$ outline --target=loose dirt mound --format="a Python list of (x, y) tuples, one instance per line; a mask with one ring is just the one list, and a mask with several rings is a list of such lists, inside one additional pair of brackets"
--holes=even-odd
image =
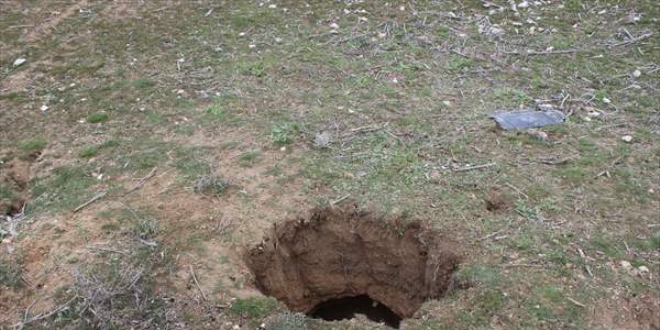
[(350, 209), (314, 209), (309, 216), (305, 216), (274, 226), (261, 243), (247, 252), (247, 264), (254, 274), (258, 286), (261, 291), (282, 301), (292, 310), (312, 315), (329, 302), (348, 297), (361, 297), (366, 295), (375, 301), (374, 305), (381, 303), (402, 318), (411, 317), (426, 300), (441, 297), (446, 291), (460, 260), (456, 252), (456, 246), (437, 232), (429, 229), (419, 221), (404, 223), (399, 219), (383, 219), (351, 207)]

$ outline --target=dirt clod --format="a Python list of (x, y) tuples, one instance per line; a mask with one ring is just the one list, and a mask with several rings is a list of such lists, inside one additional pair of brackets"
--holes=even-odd
[(402, 318), (412, 317), (424, 301), (441, 297), (447, 290), (460, 259), (456, 252), (456, 245), (438, 232), (430, 229), (420, 221), (406, 222), (400, 219), (384, 219), (369, 212), (360, 211), (353, 207), (342, 209), (334, 208), (314, 209), (308, 214), (274, 226), (261, 243), (247, 252), (247, 263), (255, 277), (257, 285), (261, 291), (282, 301), (293, 311), (312, 314), (325, 302), (348, 297), (368, 296), (376, 302), (384, 305)]

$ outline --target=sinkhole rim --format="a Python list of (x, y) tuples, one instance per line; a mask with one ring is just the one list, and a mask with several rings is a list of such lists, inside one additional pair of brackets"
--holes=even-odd
[(442, 297), (450, 289), (453, 276), (462, 259), (457, 244), (447, 235), (429, 226), (423, 221), (406, 219), (401, 217), (386, 217), (373, 212), (361, 210), (353, 204), (346, 207), (315, 208), (287, 221), (276, 223), (265, 234), (262, 242), (248, 249), (245, 254), (246, 263), (254, 277), (254, 284), (262, 293), (283, 302), (290, 311), (303, 313), (310, 316), (324, 303), (338, 299), (365, 296), (388, 309), (402, 321), (414, 316), (424, 302)]

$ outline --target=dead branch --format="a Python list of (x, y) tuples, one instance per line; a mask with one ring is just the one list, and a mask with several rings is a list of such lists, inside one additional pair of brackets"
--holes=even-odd
[(569, 297), (567, 297), (568, 302), (569, 301), (577, 306), (581, 307), (582, 308), (586, 308), (586, 305), (575, 300)]
[(72, 211), (75, 213), (83, 209), (93, 203), (99, 200), (104, 197), (107, 193), (107, 191), (101, 191), (92, 197), (91, 199), (77, 207)]
[(208, 300), (205, 294), (201, 288), (198, 281), (192, 265), (191, 263), (189, 266), (189, 268), (190, 272), (197, 287), (202, 296), (202, 297), (205, 301)]
[(21, 329), (26, 325), (34, 322), (42, 320), (48, 318), (53, 315), (54, 315), (65, 308), (72, 302), (79, 297), (77, 295), (72, 298), (63, 304), (57, 307), (49, 312), (29, 319), (23, 322), (21, 322), (15, 325), (16, 328)]
[(567, 49), (565, 50), (541, 51), (508, 51), (504, 52), (504, 54), (511, 55), (532, 55), (530, 56), (539, 55), (544, 55), (565, 54), (572, 54), (583, 51), (587, 51), (586, 49), (582, 50), (578, 49)]
[(462, 172), (480, 169), (488, 168), (496, 165), (496, 163), (487, 163), (489, 164), (478, 165), (469, 167), (459, 168), (452, 170), (455, 172)]
[(156, 173), (156, 171), (157, 167), (154, 167), (146, 176), (141, 179), (139, 183), (128, 191), (125, 195), (127, 195), (141, 188), (146, 182), (148, 180), (153, 177)]
[(637, 37), (621, 42), (610, 45), (609, 48), (610, 48), (629, 45), (643, 40), (653, 36), (653, 32), (648, 32)]

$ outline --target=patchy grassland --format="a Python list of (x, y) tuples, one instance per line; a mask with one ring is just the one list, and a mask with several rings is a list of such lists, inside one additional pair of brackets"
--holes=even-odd
[[(25, 328), (206, 328), (257, 327), (263, 322), (273, 329), (379, 328), (363, 320), (330, 324), (300, 317), (254, 289), (240, 255), (242, 248), (258, 242), (265, 228), (300, 211), (348, 196), (365, 207), (427, 220), (455, 237), (467, 255), (458, 275), (474, 285), (427, 304), (402, 326), (411, 329), (654, 329), (660, 326), (660, 8), (655, 1), (531, 1), (529, 7), (512, 10), (508, 2), (449, 1), (365, 2), (341, 1), (221, 1), (83, 2), (7, 0), (0, 5), (0, 198), (22, 195), (27, 202), (13, 233), (8, 222), (0, 219), (0, 329), (25, 322)], [(500, 132), (486, 116), (491, 110), (530, 107), (548, 102), (571, 114), (564, 124), (543, 128), (549, 138), (542, 142), (523, 132)], [(73, 211), (101, 191), (106, 195), (78, 211)], [(28, 180), (18, 179), (23, 164), (29, 164)], [(16, 68), (13, 61), (22, 57), (28, 61)], [(467, 166), (493, 165), (464, 171)]]

